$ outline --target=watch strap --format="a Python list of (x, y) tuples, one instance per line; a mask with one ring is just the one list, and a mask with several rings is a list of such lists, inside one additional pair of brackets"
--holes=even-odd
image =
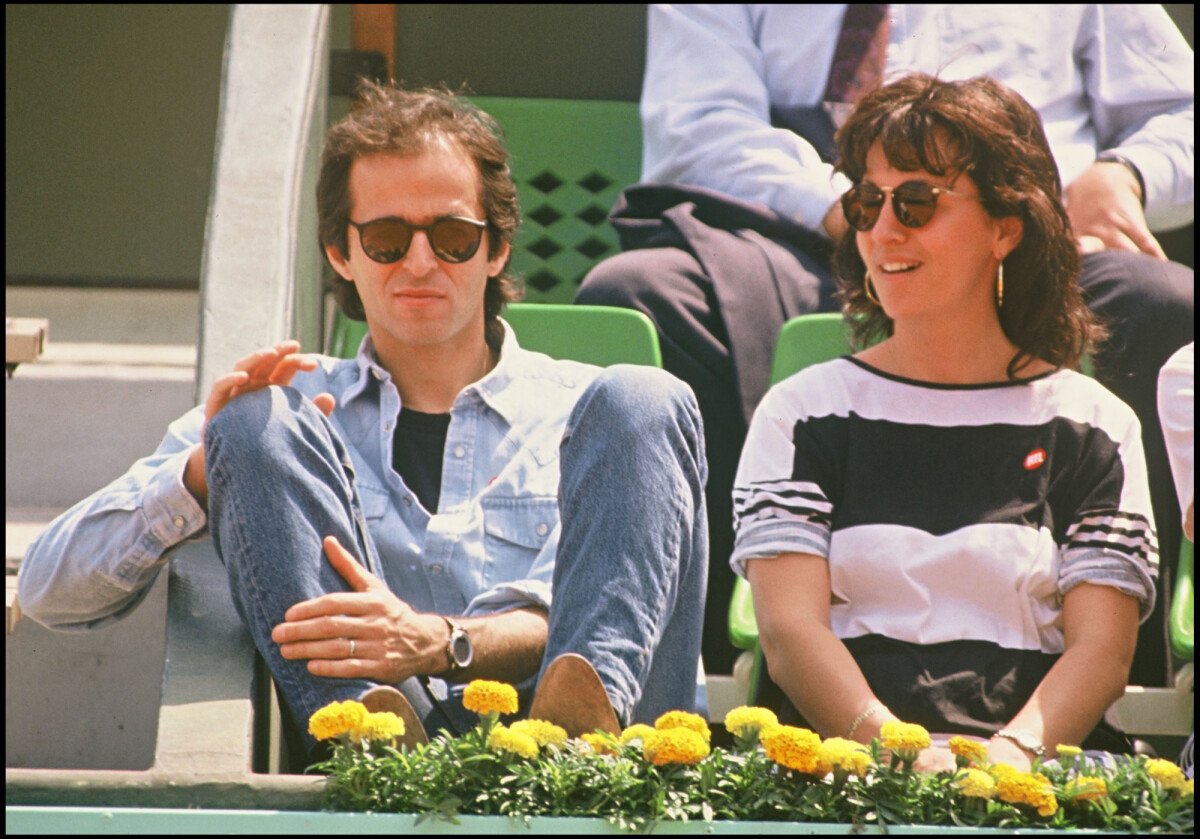
[(446, 616), (442, 616), (447, 625), (449, 632), (448, 640), (445, 649), (445, 655), (447, 663), (447, 671), (452, 672), (462, 669), (459, 665), (454, 653), (454, 647), (456, 639), (460, 636), (466, 636), (466, 633), (462, 626), (451, 618)]
[(1145, 207), (1146, 203), (1146, 189), (1145, 180), (1139, 168), (1125, 156), (1115, 151), (1102, 151), (1096, 157), (1096, 162), (1103, 162), (1114, 163), (1122, 165), (1132, 173), (1139, 186), (1140, 197), (1142, 206)]
[(1000, 738), (1008, 740), (1023, 750), (1031, 753), (1040, 758), (1045, 757), (1045, 747), (1036, 735), (1026, 730), (1005, 728), (997, 732), (994, 736)]

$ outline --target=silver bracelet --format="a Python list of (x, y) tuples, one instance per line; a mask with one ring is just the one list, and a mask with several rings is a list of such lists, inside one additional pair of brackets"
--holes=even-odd
[(853, 720), (845, 737), (848, 740), (852, 740), (854, 734), (863, 722), (878, 712), (888, 710), (881, 702), (875, 701), (868, 705), (868, 707)]

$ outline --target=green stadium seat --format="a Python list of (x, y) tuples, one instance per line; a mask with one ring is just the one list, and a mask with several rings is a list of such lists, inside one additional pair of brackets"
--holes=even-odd
[[(616, 307), (527, 303), (509, 304), (502, 316), (513, 328), (523, 348), (545, 353), (555, 358), (581, 361), (602, 366), (620, 363), (644, 364), (661, 367), (661, 355), (657, 333), (650, 318), (640, 312)], [(367, 329), (365, 322), (351, 320), (339, 313), (335, 321), (329, 352), (334, 356), (349, 358), (356, 353)]]

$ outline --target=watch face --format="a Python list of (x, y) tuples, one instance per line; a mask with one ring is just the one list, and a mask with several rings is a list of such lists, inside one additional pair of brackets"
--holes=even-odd
[(467, 634), (461, 630), (454, 633), (451, 639), (451, 652), (457, 667), (462, 668), (469, 666), (473, 658), (473, 648), (470, 640)]

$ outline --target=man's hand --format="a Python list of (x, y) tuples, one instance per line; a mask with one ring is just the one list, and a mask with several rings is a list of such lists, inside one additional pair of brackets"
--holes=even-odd
[(308, 660), (308, 671), (317, 676), (344, 678), (363, 678), (387, 684), (396, 684), (411, 676), (437, 672), (446, 642), (447, 626), (441, 617), (417, 612), (393, 594), (382, 581), (364, 568), (333, 536), (322, 542), (327, 559), (352, 588), (353, 592), (328, 594), (292, 606), (284, 615), (284, 622), (274, 628), (272, 635), (285, 659)]
[(1167, 259), (1161, 247), (1147, 226), (1137, 179), (1126, 167), (1117, 163), (1099, 161), (1094, 163), (1066, 188), (1064, 200), (1070, 222), (1082, 253), (1090, 253), (1105, 250), (1116, 250), (1146, 253), (1160, 259)]
[[(288, 385), (299, 370), (310, 371), (316, 368), (317, 362), (312, 356), (299, 354), (300, 344), (294, 340), (286, 340), (273, 347), (262, 348), (236, 362), (233, 371), (221, 377), (214, 382), (205, 404), (205, 416), (200, 443), (195, 446), (190, 453), (184, 475), (184, 484), (201, 505), (207, 507), (207, 488), (203, 437), (208, 423), (222, 408), (239, 395), (263, 389), (271, 385)], [(326, 392), (313, 398), (313, 402), (327, 417), (335, 407), (334, 397)]]
[(822, 221), (822, 226), (835, 245), (839, 243), (842, 238), (849, 230), (849, 225), (845, 217), (840, 199), (831, 205)]

